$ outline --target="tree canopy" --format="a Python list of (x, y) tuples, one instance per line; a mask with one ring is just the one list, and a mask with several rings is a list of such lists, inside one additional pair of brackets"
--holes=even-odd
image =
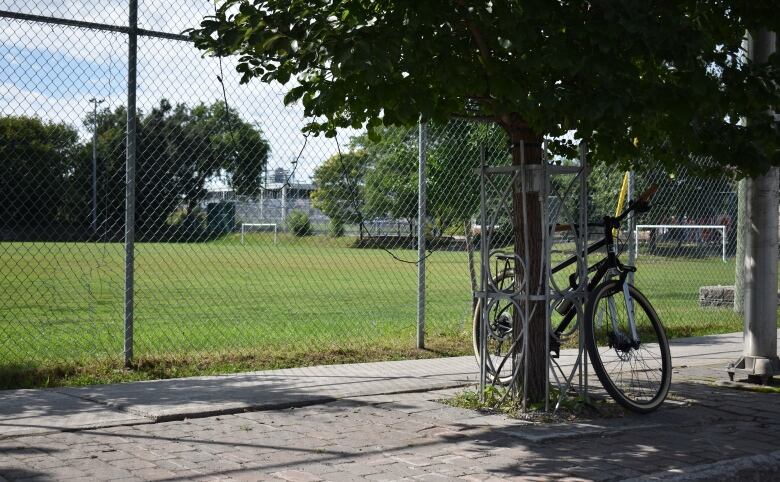
[[(608, 162), (662, 163), (672, 169), (696, 155), (710, 156), (715, 162), (704, 169), (732, 166), (738, 174), (760, 172), (780, 161), (778, 124), (767, 112), (780, 106), (780, 60), (776, 54), (765, 64), (744, 62), (741, 46), (745, 31), (763, 27), (780, 31), (776, 3), (768, 0), (651, 2), (637, 0), (545, 1), (520, 2), (516, 1), (301, 0), (227, 0), (190, 35), (199, 47), (221, 55), (237, 54), (242, 81), (290, 82), (285, 102), (300, 101), (310, 122), (306, 129), (333, 135), (338, 127), (410, 124), (422, 118), (441, 120), (455, 116), (493, 120), (505, 128), (514, 141), (532, 141), (542, 135), (558, 139), (551, 147), (559, 154), (570, 156), (578, 138), (588, 141), (597, 158)], [(752, 120), (747, 127), (738, 121), (746, 117)], [(574, 139), (559, 137), (574, 130)]]

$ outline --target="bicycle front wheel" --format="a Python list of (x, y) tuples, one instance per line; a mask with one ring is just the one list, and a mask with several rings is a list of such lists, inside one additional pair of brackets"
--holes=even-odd
[[(590, 294), (585, 316), (585, 331), (586, 345), (592, 365), (603, 386), (616, 402), (634, 412), (645, 413), (655, 410), (666, 398), (671, 381), (671, 359), (667, 337), (657, 314), (645, 296), (632, 285), (628, 285), (628, 300), (624, 295), (622, 282), (608, 281), (601, 284)], [(633, 338), (629, 323), (629, 309), (633, 312), (638, 340)]]

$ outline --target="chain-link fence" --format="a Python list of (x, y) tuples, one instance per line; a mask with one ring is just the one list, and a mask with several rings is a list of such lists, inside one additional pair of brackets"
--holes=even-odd
[[(213, 3), (197, 0), (182, 0), (175, 5), (145, 0), (138, 6), (138, 29), (128, 28), (128, 2), (110, 1), (37, 3), (1, 0), (0, 17), (0, 370), (5, 374), (35, 366), (81, 363), (115, 366), (132, 357), (135, 363), (250, 363), (257, 367), (420, 355), (414, 351), (418, 317), (418, 169), (420, 157), (419, 129), (385, 129), (376, 140), (359, 130), (341, 131), (335, 139), (302, 135), (302, 109), (283, 105), (284, 86), (255, 83), (240, 86), (231, 59), (206, 58), (180, 33), (213, 11)], [(699, 286), (734, 283), (735, 183), (650, 173), (635, 175), (637, 190), (654, 180), (662, 181), (655, 210), (638, 221), (636, 246), (640, 271), (636, 278), (676, 335), (740, 329), (740, 319), (727, 308), (702, 310), (697, 302)], [(478, 166), (483, 145), (490, 163), (509, 162), (504, 134), (491, 125), (456, 122), (429, 126), (423, 151), (426, 162), (425, 342), (434, 354), (469, 352), (473, 284), (477, 274), (472, 259), (478, 207)], [(598, 166), (591, 175), (591, 214), (613, 211), (624, 173)], [(128, 113), (135, 123), (135, 142), (128, 142)], [(131, 66), (134, 57), (138, 67), (135, 91)], [(129, 93), (138, 107), (128, 112)], [(138, 34), (136, 55), (132, 55), (134, 32)]]

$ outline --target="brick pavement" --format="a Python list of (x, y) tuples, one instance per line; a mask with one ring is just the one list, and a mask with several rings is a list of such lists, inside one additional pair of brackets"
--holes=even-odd
[(462, 389), (453, 389), (416, 393), (358, 396), (307, 407), (248, 412), (194, 419), (28, 435), (0, 440), (0, 480), (277, 480), (298, 481), (331, 480), (618, 480), (636, 478), (640, 480), (680, 479), (687, 480), (780, 480), (780, 396), (715, 387), (702, 381), (726, 378), (721, 365), (683, 368), (676, 369), (672, 401), (652, 415), (581, 421), (577, 423), (539, 425), (442, 405), (436, 401)]

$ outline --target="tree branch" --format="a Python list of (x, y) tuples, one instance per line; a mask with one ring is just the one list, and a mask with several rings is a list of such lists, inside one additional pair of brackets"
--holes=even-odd
[(500, 119), (498, 116), (482, 115), (469, 115), (458, 113), (451, 113), (450, 116), (451, 118), (468, 120), (471, 121), (489, 123), (500, 123)]
[[(490, 51), (485, 41), (479, 28), (470, 21), (467, 15), (464, 15), (464, 21), (470, 33), (472, 38), (476, 44), (485, 69), (486, 94), (483, 98), (490, 99), (491, 86), (490, 73), (491, 75), (490, 68), (491, 62)], [(461, 7), (464, 7), (464, 0), (459, 0), (457, 4)]]

